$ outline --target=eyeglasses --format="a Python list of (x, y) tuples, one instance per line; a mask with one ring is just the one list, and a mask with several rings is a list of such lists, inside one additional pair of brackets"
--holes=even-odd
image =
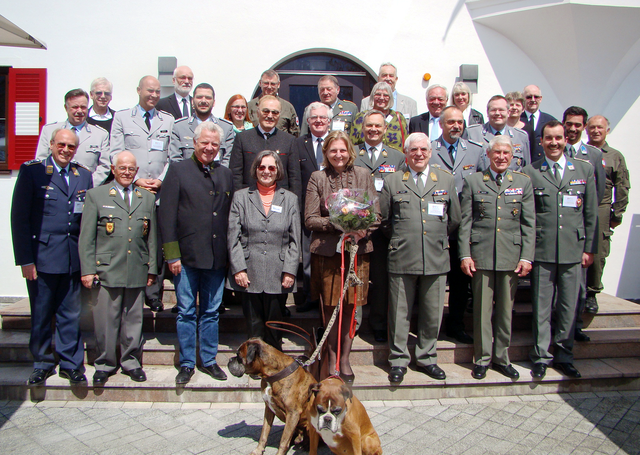
[(543, 96), (533, 95), (527, 95), (525, 98), (529, 100), (534, 99), (541, 99), (542, 97)]
[(260, 110), (264, 115), (268, 115), (270, 113), (273, 115), (279, 115), (280, 113), (280, 111), (276, 110), (271, 110), (267, 108), (264, 108)]
[(317, 121), (318, 120), (322, 122), (325, 122), (329, 120), (329, 117), (325, 116), (312, 116), (308, 118), (313, 122)]
[(241, 105), (233, 105), (232, 104), (231, 109), (244, 110), (248, 109), (247, 108), (247, 106)]
[(274, 87), (278, 85), (280, 83), (278, 82), (267, 82), (261, 81), (261, 85), (265, 86), (269, 86)]
[(257, 167), (259, 171), (264, 171), (268, 169), (271, 172), (276, 172), (277, 169), (276, 166), (272, 165), (267, 166), (263, 165), (261, 165)]
[(55, 144), (58, 150), (63, 150), (66, 148), (68, 148), (68, 150), (72, 151), (76, 150), (77, 146), (76, 144), (69, 144), (62, 142), (58, 142)]
[(95, 91), (94, 94), (99, 97), (103, 96), (110, 97), (111, 97), (112, 93), (111, 92), (101, 91)]
[(134, 173), (138, 170), (137, 169), (136, 167), (131, 167), (119, 166), (115, 168), (120, 172), (127, 172)]

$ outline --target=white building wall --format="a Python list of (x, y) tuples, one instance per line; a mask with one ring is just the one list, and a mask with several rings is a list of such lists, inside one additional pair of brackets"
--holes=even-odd
[[(64, 119), (63, 96), (69, 89), (81, 87), (88, 91), (90, 80), (102, 75), (114, 83), (113, 109), (129, 108), (137, 102), (136, 87), (139, 79), (146, 74), (157, 75), (158, 56), (176, 56), (180, 65), (189, 65), (195, 73), (195, 83), (208, 82), (215, 87), (217, 103), (213, 113), (221, 116), (229, 96), (238, 93), (250, 98), (262, 71), (291, 54), (304, 49), (329, 48), (346, 52), (376, 70), (382, 61), (392, 61), (399, 69), (398, 91), (417, 100), (419, 113), (426, 110), (424, 92), (429, 83), (440, 83), (450, 88), (459, 74), (459, 64), (477, 64), (479, 68), (479, 93), (474, 96), (474, 106), (484, 113), (487, 100), (494, 94), (520, 89), (531, 82), (540, 85), (544, 93), (543, 110), (559, 116), (563, 108), (534, 64), (506, 39), (489, 28), (474, 24), (462, 2), (432, 0), (384, 2), (378, 0), (354, 1), (295, 2), (286, 0), (225, 2), (206, 0), (192, 0), (186, 3), (167, 1), (66, 1), (63, 5), (41, 0), (24, 0), (19, 3), (0, 0), (0, 9), (5, 17), (46, 43), (48, 50), (0, 48), (0, 66), (48, 68), (47, 122)], [(0, 268), (0, 295), (26, 295), (26, 289), (18, 268), (14, 264), (10, 241), (9, 210), (15, 176), (0, 179), (0, 193), (5, 196), (0, 204), (0, 252), (5, 253)], [(640, 211), (633, 193), (628, 215), (614, 238), (614, 249), (606, 270), (606, 291), (615, 294), (619, 288), (622, 297), (640, 297), (640, 279), (618, 287), (632, 214)], [(631, 135), (640, 118), (640, 108), (636, 104), (616, 127), (609, 143), (624, 152), (631, 168), (640, 170), (640, 163), (631, 159)], [(505, 67), (494, 71), (477, 33), (482, 33), (485, 41), (505, 45)], [(500, 85), (495, 73), (504, 74), (504, 68), (513, 69)], [(433, 79), (428, 83), (421, 78), (429, 72)]]

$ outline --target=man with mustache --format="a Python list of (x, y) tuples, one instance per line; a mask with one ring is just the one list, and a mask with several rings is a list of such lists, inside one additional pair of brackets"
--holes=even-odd
[(156, 108), (163, 111), (170, 113), (176, 120), (185, 117), (189, 117), (192, 112), (192, 98), (189, 94), (192, 87), (194, 76), (190, 68), (186, 66), (179, 66), (174, 70), (172, 80), (175, 92), (167, 97), (160, 99), (157, 104)]
[(248, 114), (255, 127), (259, 122), (259, 111), (258, 106), (263, 96), (269, 95), (274, 97), (279, 101), (281, 106), (280, 111), (280, 116), (277, 122), (277, 128), (296, 137), (300, 134), (300, 128), (298, 118), (295, 109), (291, 103), (278, 96), (278, 92), (280, 87), (280, 79), (278, 73), (273, 70), (266, 70), (261, 76), (259, 83), (262, 92), (260, 96), (253, 99), (248, 102)]
[(190, 158), (194, 150), (193, 138), (196, 127), (202, 122), (209, 121), (219, 125), (223, 129), (223, 134), (221, 147), (215, 161), (220, 161), (222, 165), (228, 167), (231, 150), (235, 136), (232, 123), (225, 119), (217, 118), (212, 114), (212, 110), (215, 105), (215, 92), (212, 86), (206, 83), (200, 83), (195, 88), (193, 94), (193, 115), (179, 119), (175, 122), (171, 141), (169, 159), (171, 163)]

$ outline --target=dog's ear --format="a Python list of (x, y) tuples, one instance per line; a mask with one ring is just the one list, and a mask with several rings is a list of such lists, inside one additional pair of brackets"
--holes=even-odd
[(314, 383), (316, 384), (311, 384), (309, 387), (309, 394), (316, 394), (319, 392), (321, 385), (320, 383)]
[(252, 364), (256, 358), (260, 356), (261, 346), (257, 343), (252, 343), (247, 347), (246, 356), (246, 360), (247, 364)]
[(345, 401), (348, 401), (353, 396), (352, 392), (346, 385), (342, 385), (341, 388), (342, 395), (344, 396)]

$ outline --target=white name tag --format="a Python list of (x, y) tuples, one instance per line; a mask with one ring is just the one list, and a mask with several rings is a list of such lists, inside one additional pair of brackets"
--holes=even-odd
[(282, 206), (272, 205), (271, 210), (276, 213), (282, 213)]
[(375, 187), (378, 192), (382, 191), (384, 180), (381, 178), (375, 178)]
[(392, 121), (394, 117), (390, 114), (386, 117), (386, 120), (387, 124), (391, 122)]
[(441, 203), (428, 203), (428, 212), (426, 212), (430, 215), (437, 216), (444, 216), (444, 213), (445, 205)]
[(332, 122), (332, 126), (331, 130), (334, 131), (344, 131), (345, 129), (345, 121), (341, 120), (335, 120)]
[(151, 150), (153, 150), (162, 151), (164, 148), (164, 142), (159, 140), (152, 140), (151, 145)]
[(76, 214), (80, 213), (79, 214), (83, 213), (83, 209), (84, 203), (82, 202), (75, 202), (74, 205), (74, 213)]
[(571, 207), (575, 208), (579, 206), (577, 204), (578, 196), (576, 195), (563, 195), (563, 206), (566, 207)]

